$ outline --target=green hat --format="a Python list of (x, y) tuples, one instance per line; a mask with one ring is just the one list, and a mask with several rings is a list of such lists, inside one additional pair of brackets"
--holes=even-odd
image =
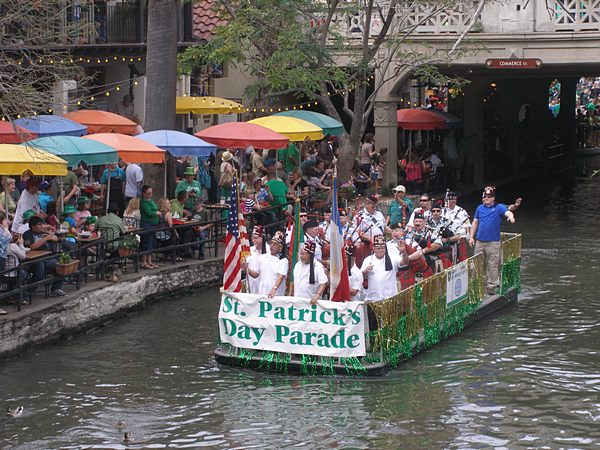
[(184, 170), (184, 175), (196, 175), (194, 167), (188, 166), (190, 167), (186, 167), (185, 172)]
[(86, 196), (80, 196), (79, 198), (78, 196), (77, 203), (79, 204), (83, 203), (90, 202), (90, 198), (89, 198)]
[(24, 222), (28, 220), (32, 217), (36, 215), (36, 212), (31, 209), (29, 209), (24, 212), (22, 216)]
[(86, 226), (87, 225), (92, 224), (96, 224), (98, 219), (97, 216), (88, 216), (85, 221)]
[(77, 211), (75, 207), (72, 205), (66, 205), (64, 208), (63, 213), (66, 214), (71, 214), (76, 212)]

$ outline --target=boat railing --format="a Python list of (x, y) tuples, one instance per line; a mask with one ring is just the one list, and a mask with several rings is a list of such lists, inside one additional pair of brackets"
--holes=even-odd
[[(461, 332), (470, 316), (476, 312), (484, 299), (484, 254), (476, 254), (466, 260), (399, 292), (396, 296), (381, 301), (365, 302), (366, 313), (369, 318), (366, 334), (367, 354), (363, 361), (372, 363), (387, 362), (394, 368), (403, 360), (410, 358), (422, 348), (428, 348), (453, 335)], [(520, 268), (521, 234), (503, 233), (501, 243), (501, 295), (513, 288), (520, 289)], [(468, 280), (458, 298), (448, 293), (448, 289), (454, 289), (464, 280)]]

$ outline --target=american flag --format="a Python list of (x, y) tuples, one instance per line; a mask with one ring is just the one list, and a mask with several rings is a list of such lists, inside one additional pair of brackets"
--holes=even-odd
[(224, 265), (223, 288), (225, 291), (236, 292), (242, 292), (241, 271), (241, 248), (239, 224), (238, 198), (237, 187), (237, 179), (234, 177), (231, 190), (231, 194), (227, 201), (229, 206), (227, 225), (227, 231), (225, 241)]

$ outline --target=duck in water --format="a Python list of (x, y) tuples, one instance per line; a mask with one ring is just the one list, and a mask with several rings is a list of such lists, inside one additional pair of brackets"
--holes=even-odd
[(14, 417), (12, 418), (18, 417), (22, 415), (24, 409), (23, 406), (19, 406), (14, 409), (12, 409), (9, 407), (7, 407), (7, 409), (6, 416), (9, 417)]

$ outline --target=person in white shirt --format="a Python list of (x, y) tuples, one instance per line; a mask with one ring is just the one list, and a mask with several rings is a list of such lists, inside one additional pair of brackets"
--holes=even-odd
[(137, 197), (141, 197), (141, 189), (143, 182), (143, 177), (144, 177), (142, 169), (139, 165), (132, 163), (127, 165), (125, 172), (126, 181), (125, 182), (125, 199), (127, 204), (131, 198)]
[(365, 200), (365, 206), (360, 212), (360, 221), (359, 230), (367, 239), (372, 240), (374, 236), (381, 235), (386, 231), (385, 216), (375, 208), (378, 202), (376, 195), (368, 195)]
[(420, 207), (414, 209), (408, 222), (406, 227), (407, 231), (411, 231), (414, 227), (414, 217), (417, 212), (421, 213), (426, 221), (431, 217), (431, 208), (433, 201), (428, 194), (422, 194), (419, 201)]
[(348, 260), (349, 274), (350, 295), (351, 295), (350, 301), (358, 301), (362, 300), (363, 294), (363, 283), (364, 279), (363, 274), (354, 262), (354, 258), (353, 258), (356, 248), (354, 245), (346, 245), (345, 250), (346, 256)]
[(300, 252), (300, 258), (293, 270), (294, 289), (293, 296), (297, 297), (310, 299), (311, 305), (315, 305), (322, 296), (327, 287), (328, 281), (324, 266), (317, 260), (315, 260), (315, 250), (316, 246), (314, 242), (305, 242)]
[(259, 265), (258, 270), (251, 270), (246, 263), (244, 266), (251, 277), (259, 279), (258, 291), (257, 294), (266, 295), (271, 298), (285, 295), (285, 279), (288, 273), (288, 260), (284, 256), (283, 251), (285, 238), (282, 232), (278, 231), (272, 238), (269, 245), (269, 252), (259, 256)]
[(387, 252), (391, 255), (393, 255), (399, 258), (401, 257), (400, 249), (399, 248), (398, 243), (404, 240), (404, 231), (402, 227), (398, 224), (394, 224), (389, 227), (392, 229), (392, 239), (386, 242)]
[(322, 249), (322, 245), (319, 236), (319, 224), (315, 221), (310, 220), (305, 222), (303, 226), (304, 234), (304, 242), (314, 242), (316, 247), (314, 253), (316, 260), (321, 261), (323, 260)]
[(374, 237), (373, 244), (373, 254), (365, 258), (361, 266), (361, 271), (368, 281), (368, 286), (365, 292), (364, 300), (369, 301), (380, 301), (395, 296), (398, 292), (397, 273), (400, 266), (408, 264), (408, 258), (404, 252), (399, 256), (387, 254), (385, 238), (382, 234)]
[(443, 208), (442, 214), (442, 218), (451, 222), (450, 230), (456, 235), (463, 237), (467, 237), (471, 226), (468, 213), (461, 207), (457, 205), (457, 194), (453, 192), (448, 192), (447, 197), (447, 206)]
[[(266, 250), (265, 246), (265, 242), (263, 238), (263, 228), (259, 225), (255, 225), (252, 232), (251, 238), (253, 245), (250, 249), (250, 254), (246, 260), (249, 268), (254, 271), (259, 271), (260, 255), (265, 254)], [(253, 294), (257, 294), (259, 289), (259, 279), (251, 276), (246, 277), (247, 288), (248, 292)]]
[(23, 213), (28, 210), (32, 210), (43, 218), (46, 218), (45, 214), (41, 210), (37, 197), (37, 193), (39, 188), (39, 182), (33, 178), (29, 178), (26, 185), (26, 189), (22, 192), (18, 201), (11, 229), (13, 232), (17, 232), (23, 223)]

